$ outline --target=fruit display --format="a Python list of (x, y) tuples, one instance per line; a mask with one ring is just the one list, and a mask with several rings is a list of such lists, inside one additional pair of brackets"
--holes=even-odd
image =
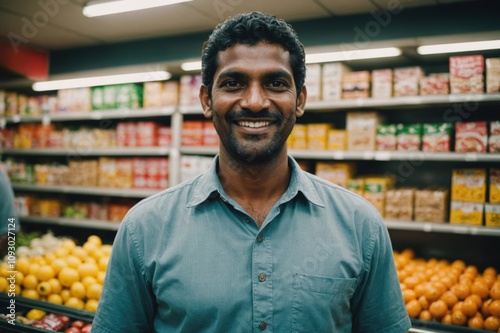
[[(0, 265), (0, 291), (6, 294), (20, 296), (30, 299), (45, 301), (53, 304), (62, 305), (72, 308), (92, 312), (96, 312), (104, 281), (105, 273), (111, 251), (111, 245), (103, 244), (101, 238), (95, 235), (90, 235), (82, 245), (77, 245), (74, 240), (67, 238), (62, 239), (52, 236), (44, 236), (31, 240), (30, 244), (40, 245), (39, 250), (35, 251), (29, 248), (23, 251), (17, 249), (15, 266), (14, 270), (7, 262)], [(38, 244), (44, 237), (54, 244), (54, 247), (46, 248), (42, 245)], [(15, 273), (15, 280), (9, 279)]]
[(416, 257), (414, 250), (406, 249), (400, 252), (394, 251), (394, 257), (398, 276), (408, 315), (414, 319), (437, 322), (448, 325), (462, 326), (486, 331), (499, 332), (500, 328), (500, 275), (494, 267), (487, 267), (481, 271), (477, 266), (468, 264), (459, 259), (452, 261), (431, 258), (427, 260)]

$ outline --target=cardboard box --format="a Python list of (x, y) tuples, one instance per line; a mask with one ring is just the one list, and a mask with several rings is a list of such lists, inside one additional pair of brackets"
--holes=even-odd
[(325, 150), (327, 147), (327, 142), (328, 132), (331, 127), (331, 124), (307, 124), (307, 148), (311, 150)]
[(414, 217), (415, 221), (424, 222), (443, 223), (447, 221), (448, 211), (449, 193), (447, 189), (427, 189), (423, 190), (419, 190), (415, 191), (415, 206)]
[(486, 203), (485, 206), (485, 225), (488, 227), (500, 227), (500, 205), (498, 204), (492, 204)]
[(368, 201), (375, 207), (382, 217), (386, 216), (385, 215), (385, 200), (386, 192), (393, 187), (394, 183), (394, 179), (391, 177), (379, 177), (366, 177), (364, 180), (364, 190), (363, 197)]
[(450, 74), (450, 90), (452, 94), (476, 94), (484, 92), (484, 81), (483, 77), (484, 71), (484, 57), (481, 55), (473, 55), (471, 56), (453, 56), (449, 58)]
[(370, 97), (370, 90), (371, 76), (369, 71), (358, 71), (354, 72), (348, 72), (343, 75), (342, 84), (342, 99), (362, 98), (366, 98)]
[(201, 83), (201, 75), (182, 75), (180, 78), (180, 106), (195, 106), (200, 105), (199, 96), (199, 91)]
[(419, 85), (423, 72), (421, 68), (417, 66), (413, 67), (408, 67), (398, 68), (394, 69), (394, 96), (417, 96), (419, 93)]
[(455, 126), (455, 152), (486, 152), (488, 139), (487, 132), (487, 122), (457, 122)]
[(491, 153), (496, 153), (500, 152), (500, 121), (491, 121), (490, 124), (490, 132), (488, 140), (488, 151)]
[(181, 146), (199, 146), (203, 145), (204, 121), (184, 121), (182, 126), (181, 141)]
[(393, 69), (380, 69), (378, 70), (372, 70), (372, 85), (371, 96), (374, 98), (388, 98), (392, 97), (393, 93)]
[(483, 224), (483, 218), (484, 204), (480, 203), (454, 201), (452, 201), (450, 205), (451, 205), (450, 214), (450, 223), (455, 224), (460, 224), (477, 225), (479, 226)]
[(434, 74), (431, 74), (427, 76), (422, 77), (420, 81), (420, 95), (446, 95), (450, 93), (449, 84), (449, 73), (438, 73)]
[(143, 99), (144, 108), (149, 108), (158, 107), (162, 106), (162, 95), (164, 88), (164, 82), (145, 82), (143, 92)]
[(500, 203), (500, 169), (498, 168), (490, 168), (489, 181), (489, 202), (492, 203)]
[(292, 140), (291, 145), (291, 149), (307, 149), (308, 146), (307, 141), (307, 125), (303, 124), (295, 124), (291, 134), (292, 138), (289, 140)]
[(317, 162), (315, 174), (319, 177), (326, 180), (345, 188), (346, 188), (348, 180), (352, 178), (354, 174), (356, 169), (355, 164), (351, 163), (322, 162)]
[(397, 141), (397, 151), (420, 151), (422, 136), (422, 124), (411, 124), (407, 125), (401, 124), (396, 125), (397, 131), (396, 137)]
[(342, 99), (342, 79), (345, 74), (351, 71), (349, 67), (339, 62), (333, 63), (327, 63), (323, 64), (322, 69), (322, 100), (338, 100)]
[(357, 194), (361, 196), (363, 196), (364, 192), (364, 179), (362, 178), (351, 178), (347, 180), (347, 182), (346, 189), (350, 190), (352, 192)]
[(376, 133), (379, 122), (379, 118), (376, 112), (348, 112), (347, 115), (346, 127), (347, 131), (347, 149), (357, 151), (375, 151)]
[(484, 203), (486, 200), (486, 169), (452, 169), (451, 199), (453, 201), (459, 201), (480, 203)]
[(415, 189), (411, 188), (402, 188), (398, 189), (391, 189), (387, 190), (385, 198), (386, 198), (385, 211), (385, 219), (400, 220), (405, 221), (409, 221), (413, 220), (414, 205)]
[(333, 129), (329, 129), (327, 135), (327, 149), (330, 150), (345, 150), (347, 145), (347, 134), (346, 130)]
[(321, 100), (321, 64), (306, 64), (306, 72), (305, 85), (307, 88), (307, 101), (317, 101)]
[(486, 93), (496, 93), (500, 92), (500, 58), (489, 58), (485, 60), (486, 64)]
[(381, 125), (383, 124), (377, 126), (376, 145), (376, 150), (383, 151), (391, 151), (396, 150), (397, 146), (397, 139), (396, 135), (397, 129), (395, 124)]
[(423, 126), (422, 147), (422, 151), (427, 152), (446, 152), (450, 151), (451, 138), (451, 134), (453, 129), (453, 125), (449, 123), (436, 123), (434, 124), (424, 124)]

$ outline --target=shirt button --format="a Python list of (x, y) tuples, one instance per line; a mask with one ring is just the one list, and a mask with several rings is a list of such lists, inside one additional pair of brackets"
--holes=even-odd
[(250, 219), (248, 218), (246, 218), (244, 219), (245, 223), (249, 223), (250, 221)]
[(262, 282), (266, 281), (266, 275), (264, 273), (260, 273), (262, 274), (259, 274), (258, 278), (260, 282)]
[(259, 328), (262, 330), (265, 330), (267, 326), (266, 322), (262, 322), (259, 324)]
[(259, 243), (262, 243), (263, 241), (263, 236), (259, 235), (257, 238), (257, 242)]

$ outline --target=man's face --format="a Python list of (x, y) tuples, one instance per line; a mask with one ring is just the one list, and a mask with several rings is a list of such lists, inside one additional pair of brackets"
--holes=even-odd
[(253, 46), (242, 44), (237, 44), (219, 53), (218, 58), (218, 67), (215, 73), (211, 100), (203, 86), (200, 94), (206, 118), (213, 117), (213, 121), (222, 143), (221, 149), (225, 149), (233, 158), (251, 164), (258, 164), (272, 160), (284, 149), (287, 139), (295, 123), (296, 117), (302, 115), (305, 102), (305, 87), (298, 98), (289, 59), (289, 53), (279, 45), (262, 42)]

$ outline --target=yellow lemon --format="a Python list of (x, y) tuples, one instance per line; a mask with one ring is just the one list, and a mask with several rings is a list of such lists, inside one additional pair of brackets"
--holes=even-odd
[(37, 291), (33, 289), (26, 289), (22, 291), (21, 296), (25, 297), (26, 298), (37, 300), (39, 300), (40, 297)]
[(99, 247), (94, 243), (86, 242), (82, 246), (86, 253), (91, 256), (93, 255), (95, 251), (97, 251)]
[(53, 278), (47, 281), (50, 285), (52, 289), (52, 293), (54, 294), (58, 294), (61, 292), (62, 288), (62, 286), (59, 280), (55, 278)]
[(65, 258), (67, 266), (73, 268), (77, 268), (82, 264), (82, 260), (78, 257), (74, 255), (70, 255)]
[(9, 289), (10, 285), (10, 284), (4, 276), (0, 277), (0, 292), (3, 292)]
[(58, 294), (52, 294), (47, 297), (47, 302), (60, 305), (63, 304), (63, 300), (61, 296)]
[(82, 278), (81, 281), (85, 287), (86, 289), (92, 284), (97, 283), (97, 279), (91, 276), (86, 276)]
[(82, 261), (88, 256), (86, 251), (80, 246), (76, 246), (71, 250), (71, 254), (77, 257)]
[(28, 274), (36, 275), (41, 266), (38, 262), (32, 262), (28, 270)]
[(94, 283), (87, 288), (86, 294), (87, 298), (92, 299), (96, 299), (97, 301), (100, 297), (102, 292), (102, 285), (97, 283)]
[(103, 255), (109, 257), (111, 255), (112, 247), (112, 246), (108, 244), (105, 244), (101, 246), (100, 250), (102, 251)]
[(100, 271), (106, 271), (108, 265), (109, 259), (109, 257), (103, 257), (99, 259), (98, 263), (98, 267)]
[(104, 283), (106, 272), (102, 271), (99, 271), (97, 274), (97, 279), (96, 277), (97, 282), (101, 284), (102, 286)]
[(58, 278), (62, 286), (66, 287), (70, 287), (73, 283), (80, 280), (80, 276), (78, 271), (76, 269), (68, 267), (63, 267), (65, 268), (62, 268), (58, 275)]
[(22, 285), (24, 280), (24, 276), (25, 276), (22, 272), (18, 271), (17, 271), (15, 279), (15, 283)]
[(21, 295), (22, 291), (22, 286), (18, 284), (16, 284), (15, 287), (14, 293), (17, 297), (17, 295)]
[(70, 290), (68, 289), (63, 289), (60, 294), (61, 297), (63, 301), (63, 303), (67, 301), (71, 296)]
[(67, 267), (67, 263), (65, 259), (62, 258), (58, 258), (53, 261), (52, 261), (51, 265), (56, 275), (60, 272), (62, 268)]
[(31, 289), (34, 290), (37, 286), (39, 281), (38, 280), (36, 276), (32, 274), (29, 274), (25, 276), (22, 286), (27, 289)]
[(70, 288), (70, 292), (72, 297), (76, 297), (77, 298), (82, 299), (85, 297), (86, 293), (85, 287), (82, 282), (77, 281), (72, 284)]
[(53, 253), (58, 258), (65, 258), (70, 252), (70, 250), (64, 247), (59, 247), (55, 249)]
[(98, 266), (94, 263), (86, 262), (87, 263), (82, 263), (78, 269), (78, 273), (79, 273), (81, 277), (89, 276), (96, 277), (99, 270)]
[(87, 242), (92, 243), (93, 243), (99, 247), (102, 245), (102, 241), (100, 237), (96, 235), (91, 235), (87, 238)]
[(82, 310), (84, 307), (84, 303), (81, 299), (74, 297), (70, 297), (69, 299), (64, 302), (64, 305), (69, 307), (78, 309)]
[(38, 284), (36, 289), (39, 295), (44, 296), (50, 295), (53, 291), (52, 292), (52, 287), (50, 283), (46, 281), (43, 281)]
[(29, 273), (30, 262), (28, 258), (24, 257), (21, 257), (17, 259), (16, 264), (16, 269), (18, 272), (22, 272), (25, 276), (26, 275)]
[(94, 299), (89, 299), (85, 304), (84, 310), (91, 312), (96, 312), (98, 305), (98, 301)]
[(49, 252), (44, 255), (44, 258), (47, 264), (51, 264), (57, 257), (56, 256), (53, 252)]
[(46, 312), (42, 310), (38, 309), (32, 309), (26, 314), (26, 318), (32, 320), (38, 320), (45, 316)]
[(52, 278), (54, 278), (56, 274), (55, 274), (54, 270), (51, 265), (46, 264), (48, 265), (44, 265), (39, 268), (35, 275), (39, 281), (47, 281)]
[(4, 277), (6, 278), (10, 276), (9, 270), (10, 272), (10, 270), (7, 265), (4, 265), (0, 266), (0, 277)]
[(61, 245), (62, 247), (67, 249), (71, 251), (72, 249), (76, 247), (76, 243), (71, 239), (65, 239), (62, 243)]

